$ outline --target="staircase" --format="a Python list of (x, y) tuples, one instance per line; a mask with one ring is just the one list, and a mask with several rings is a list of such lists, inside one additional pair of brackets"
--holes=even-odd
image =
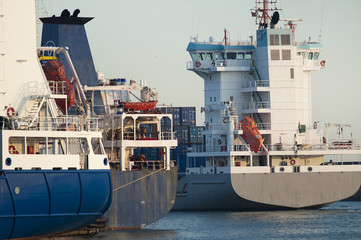
[[(258, 71), (256, 67), (252, 67), (251, 69), (253, 74), (254, 80), (256, 81), (261, 79), (259, 75)], [(259, 92), (256, 91), (252, 96), (256, 103), (257, 102), (262, 102), (262, 99), (259, 93)], [(263, 123), (262, 119), (259, 113), (255, 113), (254, 115), (253, 113), (253, 117), (256, 123)]]
[(23, 122), (22, 120), (20, 123), (19, 129), (23, 129), (22, 130), (26, 129), (30, 129), (34, 124), (38, 118), (39, 113), (45, 101), (45, 97), (41, 96), (39, 96), (34, 99), (33, 104), (28, 112), (26, 117), (22, 118)]

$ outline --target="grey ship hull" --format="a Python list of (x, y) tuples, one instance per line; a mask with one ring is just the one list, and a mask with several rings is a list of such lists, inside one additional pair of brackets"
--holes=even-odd
[(355, 194), (348, 198), (343, 201), (361, 201), (361, 187)]
[(272, 173), (266, 174), (244, 174), (240, 173), (226, 174), (197, 174), (179, 175), (178, 188), (176, 202), (172, 210), (181, 211), (252, 211), (275, 210), (300, 209), (317, 209), (332, 203), (349, 197), (356, 193), (360, 187), (361, 175), (354, 172), (349, 172), (345, 173), (339, 172), (321, 173), (316, 172), (312, 173), (290, 173), (276, 174)]
[(106, 223), (105, 229), (139, 229), (160, 219), (166, 215), (172, 208), (175, 201), (177, 185), (177, 167), (173, 167), (169, 170), (151, 171), (150, 170), (132, 171), (120, 171), (113, 169), (111, 170), (113, 186), (113, 196), (111, 205), (103, 217)]

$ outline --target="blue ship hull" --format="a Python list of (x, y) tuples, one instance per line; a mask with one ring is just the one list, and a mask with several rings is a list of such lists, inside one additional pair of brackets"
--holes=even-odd
[(75, 170), (63, 171), (41, 170), (37, 171), (33, 170), (12, 171), (0, 171), (0, 239), (17, 238), (40, 236), (75, 230), (86, 226), (92, 223), (103, 214), (107, 210), (111, 203), (112, 195), (112, 187), (110, 170), (83, 170), (79, 171)]

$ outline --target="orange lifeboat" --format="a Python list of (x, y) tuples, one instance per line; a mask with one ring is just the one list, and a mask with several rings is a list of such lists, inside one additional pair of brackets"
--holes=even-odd
[(122, 102), (124, 109), (128, 110), (139, 111), (150, 110), (154, 110), (155, 107), (158, 101), (149, 101), (147, 102)]
[(55, 99), (56, 104), (63, 114), (65, 114), (68, 109), (74, 104), (75, 98), (75, 92), (73, 84), (69, 81), (65, 75), (64, 67), (62, 63), (60, 61), (56, 60), (51, 60), (53, 61), (49, 61), (44, 65), (43, 66), (43, 70), (48, 81), (49, 81), (49, 85), (51, 90), (53, 94), (63, 94), (67, 95), (67, 103), (66, 105), (64, 99)]
[(241, 127), (243, 131), (243, 133), (241, 136), (247, 144), (249, 144), (252, 151), (253, 151), (256, 153), (260, 150), (262, 143), (262, 137), (253, 119), (247, 116), (241, 121)]

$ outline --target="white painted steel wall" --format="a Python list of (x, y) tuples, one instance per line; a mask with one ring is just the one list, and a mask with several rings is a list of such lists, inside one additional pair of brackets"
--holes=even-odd
[(36, 29), (35, 6), (34, 0), (2, 0), (0, 6), (3, 16), (0, 17), (0, 105), (0, 115), (5, 117), (6, 113), (5, 107), (13, 106), (17, 112), (22, 104), (20, 98), (25, 92), (29, 83), (33, 82), (41, 85), (41, 87), (36, 89), (40, 94), (42, 91), (47, 90), (45, 78), (37, 57), (36, 50)]

